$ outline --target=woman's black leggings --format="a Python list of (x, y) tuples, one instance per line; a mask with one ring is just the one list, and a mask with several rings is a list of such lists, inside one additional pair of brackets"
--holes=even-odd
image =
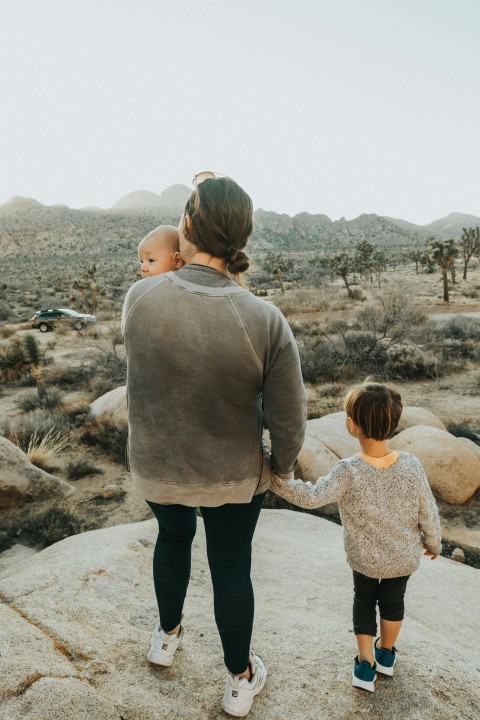
[(404, 620), (404, 596), (409, 576), (405, 576), (386, 579), (374, 579), (353, 570), (354, 586), (353, 619), (354, 633), (375, 636), (377, 631), (376, 616), (376, 607), (378, 602), (380, 617), (385, 620), (394, 621)]
[[(249, 504), (228, 504), (217, 507), (201, 507), (206, 536), (207, 552), (214, 593), (214, 613), (224, 652), (225, 665), (232, 674), (240, 674), (248, 667), (254, 612), (254, 594), (250, 576), (251, 564), (251, 543), (265, 495), (255, 495)], [(153, 574), (161, 627), (167, 632), (172, 630), (180, 623), (183, 606), (188, 586), (191, 566), (191, 546), (196, 530), (196, 508), (179, 505), (165, 505), (147, 502), (158, 520), (159, 532), (153, 559)]]

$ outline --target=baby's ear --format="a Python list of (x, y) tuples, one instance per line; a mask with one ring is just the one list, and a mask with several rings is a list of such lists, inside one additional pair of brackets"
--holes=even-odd
[(185, 264), (179, 252), (178, 251), (174, 253), (173, 258), (175, 269), (180, 269)]

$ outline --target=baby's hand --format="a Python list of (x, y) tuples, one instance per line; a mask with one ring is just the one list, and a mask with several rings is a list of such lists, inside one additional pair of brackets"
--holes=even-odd
[(424, 554), (424, 555), (430, 557), (432, 561), (433, 560), (437, 559), (438, 555), (439, 554), (432, 553), (424, 543), (422, 543), (423, 548), (425, 549)]

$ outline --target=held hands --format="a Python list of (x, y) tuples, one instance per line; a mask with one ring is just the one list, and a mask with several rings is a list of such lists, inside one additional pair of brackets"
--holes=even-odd
[(422, 545), (425, 550), (423, 554), (431, 558), (431, 560), (433, 560), (437, 559), (438, 555), (439, 554), (432, 553), (424, 543), (422, 543)]

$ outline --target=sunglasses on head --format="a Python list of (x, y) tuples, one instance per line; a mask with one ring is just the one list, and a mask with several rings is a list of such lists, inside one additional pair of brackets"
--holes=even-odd
[(203, 171), (196, 174), (193, 179), (192, 183), (195, 188), (202, 182), (207, 179), (213, 179), (221, 177), (227, 177), (223, 174), (211, 171)]

